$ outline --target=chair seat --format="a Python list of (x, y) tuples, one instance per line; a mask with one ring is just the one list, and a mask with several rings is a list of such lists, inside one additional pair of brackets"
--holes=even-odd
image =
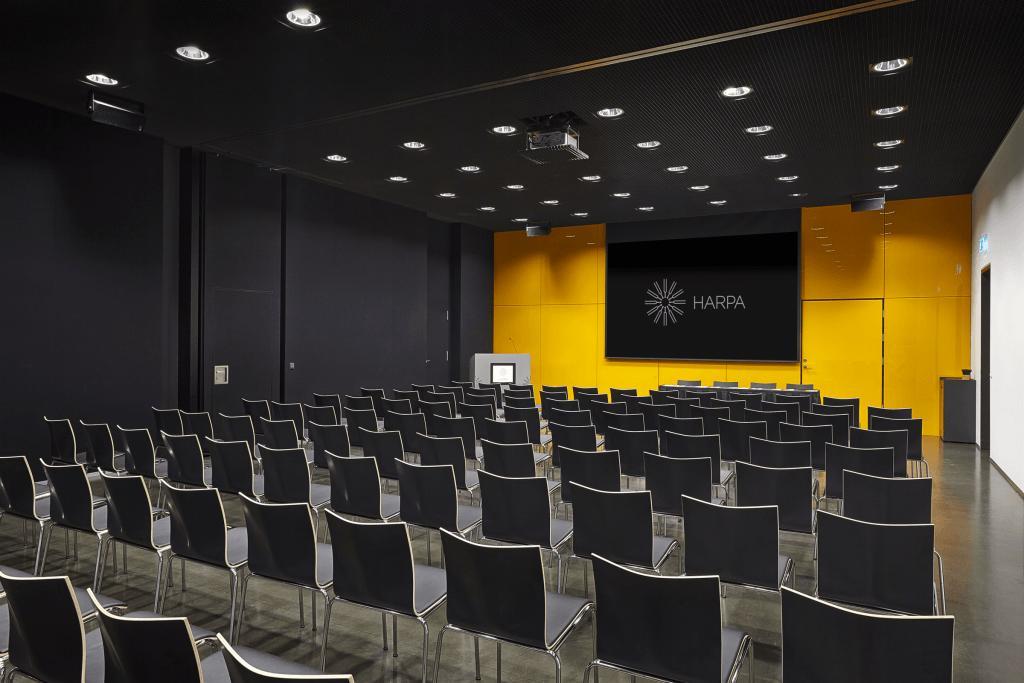
[(653, 538), (652, 549), (652, 567), (659, 567), (668, 557), (677, 544), (676, 540), (673, 538), (655, 535)]
[(415, 564), (414, 569), (414, 606), (417, 616), (421, 615), (429, 608), (446, 595), (447, 588), (446, 579), (446, 573), (444, 569), (425, 565)]
[(552, 440), (552, 436), (549, 434), (541, 434), (540, 437), (540, 446), (545, 447), (550, 444)]
[(400, 513), (400, 496), (395, 494), (391, 494), (381, 493), (381, 516), (385, 519), (390, 519)]
[(321, 543), (317, 543), (316, 574), (316, 580), (320, 587), (325, 587), (331, 585), (333, 581), (333, 553), (331, 544)]
[(723, 628), (721, 640), (721, 660), (722, 682), (725, 683), (729, 678), (732, 666), (738, 654), (744, 638), (747, 634), (732, 628)]
[(49, 493), (49, 487), (48, 482), (45, 480), (40, 482), (35, 482), (35, 494), (37, 496)]
[(260, 496), (264, 495), (265, 489), (264, 478), (264, 474), (255, 474), (253, 477), (253, 492), (256, 496)]
[(548, 492), (551, 493), (562, 486), (562, 482), (557, 480), (547, 479)]
[(226, 555), (228, 564), (232, 566), (237, 566), (247, 561), (248, 551), (247, 534), (245, 526), (228, 529), (226, 533)]
[(47, 496), (36, 498), (34, 503), (36, 517), (42, 519), (50, 518), (50, 497), (48, 494)]
[(735, 473), (734, 471), (726, 468), (720, 468), (720, 484), (725, 487), (733, 477)]
[(330, 501), (331, 495), (330, 486), (325, 484), (311, 483), (310, 488), (310, 504), (314, 507), (320, 507), (326, 504)]
[(476, 445), (474, 449), (474, 454), (476, 462), (481, 462), (484, 457), (483, 453), (483, 449), (481, 445)]
[(479, 475), (475, 469), (466, 469), (465, 476), (466, 490), (472, 490), (479, 487)]
[(478, 506), (460, 505), (458, 506), (457, 519), (458, 532), (462, 533), (476, 525), (482, 521), (482, 508)]
[(572, 521), (557, 518), (550, 519), (550, 548), (556, 548), (568, 539), (572, 535), (573, 529)]
[(107, 529), (108, 507), (104, 504), (93, 508), (93, 525), (96, 531), (102, 531)]
[(546, 613), (545, 636), (549, 647), (553, 646), (561, 640), (578, 616), (591, 602), (587, 599), (559, 593), (546, 592)]
[(779, 555), (777, 568), (778, 585), (781, 586), (785, 575), (786, 570), (788, 563), (792, 560), (787, 556), (783, 555)]
[(158, 547), (166, 546), (170, 544), (170, 540), (171, 518), (168, 516), (153, 520), (153, 530), (152, 535), (154, 544)]
[[(250, 665), (261, 670), (288, 676), (318, 676), (323, 674), (317, 667), (316, 669), (256, 650), (241, 646), (234, 646), (235, 651)], [(219, 649), (204, 658), (200, 661), (204, 683), (231, 683), (226, 664), (224, 660), (225, 654)]]

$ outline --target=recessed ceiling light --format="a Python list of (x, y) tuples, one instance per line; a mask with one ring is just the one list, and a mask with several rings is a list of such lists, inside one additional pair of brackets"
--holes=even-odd
[(298, 8), (286, 13), (286, 18), (289, 23), (302, 28), (311, 28), (321, 24), (321, 17), (310, 10), (305, 8)]
[(888, 117), (900, 114), (906, 111), (907, 107), (904, 105), (896, 105), (874, 109), (873, 114), (880, 117)]
[(426, 144), (422, 142), (418, 141), (407, 141), (402, 143), (402, 147), (406, 149), (413, 150), (421, 150), (426, 148)]
[(688, 166), (682, 165), (678, 166), (671, 166), (666, 168), (665, 170), (672, 173), (683, 173), (688, 170)]
[(727, 200), (712, 200), (708, 202), (708, 204), (716, 206), (721, 206), (727, 203)]
[(636, 143), (636, 147), (643, 149), (653, 149), (658, 147), (661, 145), (660, 141), (654, 140), (649, 141), (645, 141)]
[(510, 184), (503, 186), (503, 189), (514, 191), (521, 191), (525, 189), (525, 186), (521, 184)]
[(601, 180), (601, 175), (586, 175), (580, 177), (579, 180), (586, 182), (597, 182)]
[(588, 212), (575, 212), (571, 214), (575, 217), (586, 217), (589, 215)]
[(118, 80), (101, 73), (95, 73), (93, 74), (89, 74), (85, 76), (86, 80), (87, 80), (98, 85), (107, 86), (116, 86), (119, 82)]
[(631, 193), (627, 192), (615, 192), (617, 193), (612, 193), (611, 197), (620, 198), (627, 198), (631, 196)]
[(688, 188), (689, 190), (696, 191), (703, 191), (707, 190), (711, 186), (707, 185), (693, 185)]
[(731, 86), (725, 88), (721, 91), (721, 95), (728, 98), (739, 98), (744, 97), (752, 93), (752, 88), (748, 86)]
[(477, 173), (481, 171), (481, 167), (474, 165), (467, 165), (459, 167), (458, 171), (465, 173)]
[(637, 211), (646, 212), (651, 212), (655, 209), (654, 208), (653, 206), (643, 206), (639, 207), (635, 207)]
[(757, 135), (761, 135), (771, 131), (774, 128), (770, 125), (764, 124), (766, 125), (760, 125), (748, 127), (744, 129), (746, 133), (751, 134)]
[(499, 125), (491, 128), (491, 132), (500, 135), (510, 135), (515, 133), (517, 129), (515, 126), (509, 125)]
[(524, 223), (529, 221), (529, 219), (524, 217), (519, 217), (511, 219), (513, 222)]
[(780, 161), (787, 158), (788, 154), (784, 153), (774, 153), (772, 154), (764, 155), (763, 158), (769, 161)]
[(348, 157), (338, 154), (331, 154), (324, 157), (326, 161), (334, 163), (343, 163), (348, 161)]
[(879, 189), (884, 190), (892, 190), (897, 188), (900, 186), (897, 184), (889, 184), (885, 185), (878, 185)]
[(903, 143), (903, 139), (895, 139), (891, 140), (887, 140), (881, 141), (874, 143), (874, 147), (875, 146), (882, 149), (890, 149), (898, 146)]
[(871, 65), (870, 70), (875, 73), (884, 74), (889, 74), (901, 70), (910, 64), (911, 60), (910, 58), (895, 58), (897, 59), (885, 60)]
[(408, 182), (409, 179), (407, 177), (396, 175), (388, 178), (389, 182), (399, 183), (403, 183)]
[(446, 199), (453, 199), (457, 197), (456, 193), (450, 192), (442, 192), (435, 195), (439, 198)]
[(559, 204), (559, 200), (555, 199), (550, 199), (546, 200), (542, 200), (540, 203), (544, 205), (555, 205)]
[(876, 170), (880, 172), (891, 172), (895, 171), (900, 168), (900, 164), (891, 164), (889, 165), (884, 165), (876, 167)]
[(186, 60), (195, 61), (205, 61), (210, 58), (210, 54), (198, 47), (193, 45), (177, 47), (175, 53)]
[(478, 207), (478, 210), (482, 212), (493, 212), (497, 209), (496, 208), (492, 206), (480, 206), (482, 207)]
[(791, 193), (787, 196), (794, 198), (798, 198), (805, 197), (807, 193), (803, 192), (799, 192), (801, 193)]
[(616, 118), (622, 116), (625, 110), (617, 107), (601, 108), (596, 112), (597, 116), (604, 118)]
[(781, 176), (776, 179), (783, 182), (792, 182), (798, 179), (800, 177), (796, 175), (789, 175), (787, 176)]

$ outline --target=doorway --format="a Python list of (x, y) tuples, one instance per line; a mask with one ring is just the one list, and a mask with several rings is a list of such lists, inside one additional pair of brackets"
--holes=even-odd
[(990, 266), (981, 271), (980, 346), (980, 431), (978, 444), (983, 451), (989, 449), (990, 427), (990, 308), (991, 284), (991, 268)]

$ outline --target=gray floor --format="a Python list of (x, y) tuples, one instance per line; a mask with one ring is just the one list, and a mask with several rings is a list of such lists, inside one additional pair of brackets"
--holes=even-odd
[[(925, 450), (935, 482), (933, 513), (937, 528), (937, 548), (944, 558), (948, 612), (956, 616), (956, 670), (958, 680), (1019, 681), (1024, 670), (1024, 502), (986, 458), (972, 447), (948, 444), (926, 437)], [(374, 612), (339, 604), (334, 610), (329, 640), (328, 671), (353, 673), (358, 681), (414, 681), (420, 678), (420, 631), (417, 624), (400, 621), (398, 658), (382, 651), (380, 617)], [(320, 632), (309, 629), (309, 601), (306, 605), (307, 628), (299, 630), (296, 591), (256, 580), (250, 584), (243, 644), (316, 665)], [(778, 596), (733, 589), (724, 603), (724, 623), (753, 634), (756, 660), (756, 679), (773, 682), (780, 679), (780, 614)], [(207, 628), (227, 631), (228, 575), (193, 565), (188, 570), (187, 592), (180, 592), (180, 574), (167, 595), (166, 614), (186, 617)], [(102, 592), (127, 600), (132, 608), (146, 608), (152, 601), (154, 557), (141, 551), (129, 551), (129, 572), (112, 575), (108, 568)], [(93, 544), (82, 538), (78, 561), (64, 558), (62, 534), (55, 532), (45, 573), (69, 573), (77, 585), (90, 585), (95, 554)], [(503, 679), (510, 681), (553, 680), (551, 659), (508, 646), (503, 648)], [(440, 680), (474, 680), (472, 639), (454, 634), (445, 637)], [(21, 523), (9, 518), (0, 523), (0, 563), (31, 570), (33, 552), (25, 547)], [(562, 648), (564, 680), (579, 681), (591, 656), (591, 625), (586, 621)], [(814, 590), (810, 540), (783, 534), (782, 551), (796, 559), (796, 587), (805, 593)], [(495, 673), (494, 644), (481, 643), (483, 679), (493, 680)], [(582, 564), (570, 569), (568, 592), (582, 594)], [(434, 659), (435, 632), (443, 625), (443, 612), (431, 618), (430, 667)], [(236, 500), (225, 502), (231, 523), (241, 523), (241, 512)], [(419, 534), (414, 542), (418, 561), (426, 560), (426, 547)], [(604, 681), (627, 680), (624, 676), (605, 671)], [(678, 566), (674, 557), (667, 566)]]

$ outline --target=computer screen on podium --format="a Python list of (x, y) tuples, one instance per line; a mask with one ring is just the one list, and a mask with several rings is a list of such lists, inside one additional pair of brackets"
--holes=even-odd
[(799, 232), (782, 232), (774, 233), (608, 243), (607, 252), (606, 303), (606, 356), (612, 358), (789, 361), (799, 361), (800, 310), (799, 275)]
[(515, 371), (516, 367), (514, 363), (491, 363), (490, 383), (495, 384), (515, 384)]

